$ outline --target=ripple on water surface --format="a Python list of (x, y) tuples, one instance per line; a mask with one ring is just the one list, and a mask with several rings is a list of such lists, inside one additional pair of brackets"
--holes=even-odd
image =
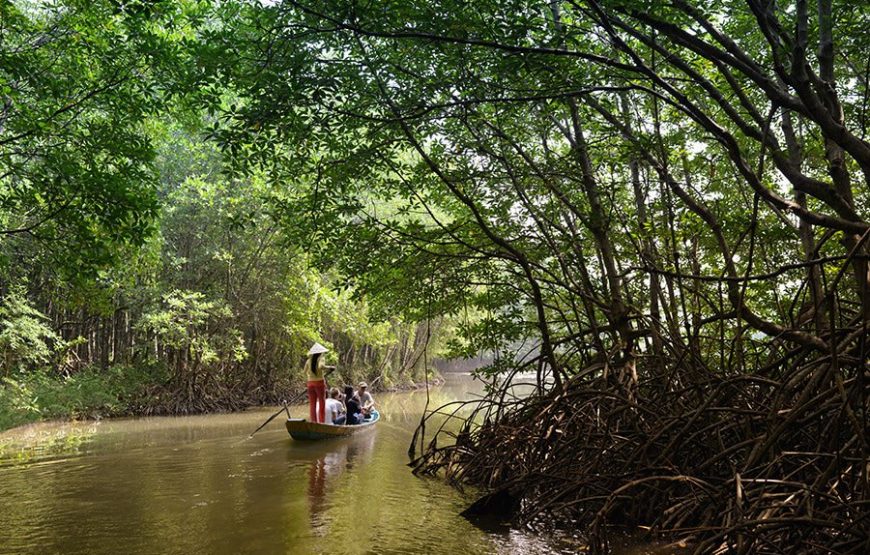
[[(385, 417), (375, 430), (351, 438), (309, 443), (291, 441), (278, 418), (251, 439), (247, 436), (272, 413), (268, 408), (239, 414), (172, 418), (135, 419), (78, 424), (44, 425), (0, 435), (0, 554), (117, 554), (260, 553), (269, 554), (446, 553), (453, 554), (577, 552), (578, 544), (569, 538), (560, 540), (515, 530), (496, 533), (483, 531), (457, 515), (470, 500), (438, 480), (413, 477), (407, 466), (407, 449), (427, 397), (417, 394), (381, 394), (377, 399)], [(439, 391), (440, 399), (455, 395), (449, 388)], [(301, 417), (307, 410), (297, 406), (293, 412)], [(470, 386), (464, 382), (459, 389), (464, 393)]]

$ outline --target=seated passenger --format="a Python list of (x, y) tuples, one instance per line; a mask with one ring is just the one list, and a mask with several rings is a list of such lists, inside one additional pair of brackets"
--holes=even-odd
[(352, 386), (345, 386), (346, 425), (354, 425), (362, 423), (361, 407), (359, 402), (359, 398), (355, 396), (354, 391)]
[(367, 391), (368, 387), (366, 382), (360, 382), (358, 386), (358, 390), (357, 394), (359, 398), (361, 407), (361, 412), (365, 417), (369, 417), (374, 407), (374, 401), (372, 395)]
[(333, 387), (330, 391), (330, 394), (326, 401), (325, 413), (325, 423), (330, 424), (339, 425), (344, 424), (346, 417), (344, 413), (344, 404), (339, 400), (340, 392), (337, 387)]

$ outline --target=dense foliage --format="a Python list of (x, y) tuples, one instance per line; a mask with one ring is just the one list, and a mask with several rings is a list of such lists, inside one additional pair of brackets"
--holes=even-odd
[(867, 84), (867, 13), (848, 2), (705, 2), (614, 0), (349, 3), (305, 0), (249, 6), (233, 44), (251, 63), (234, 67), (230, 77), (244, 100), (232, 108), (218, 136), (242, 174), (255, 167), (277, 181), (304, 176), (308, 184), (290, 203), (293, 225), (330, 253), (316, 259), (353, 277), (361, 290), (415, 315), (477, 313), (462, 330), (465, 350), (489, 346), (499, 354), (491, 372), (503, 378), (526, 368), (537, 373), (538, 395), (514, 403), (507, 387), (493, 392), (478, 420), (469, 421), (454, 445), (420, 439), (418, 472), (446, 471), (452, 480), (483, 485), (517, 500), (512, 516), (519, 521), (602, 523), (619, 520), (693, 535), (699, 550), (776, 551), (776, 545), (857, 553), (867, 548), (867, 448), (870, 213), (870, 143), (866, 142)]
[[(76, 379), (87, 366), (151, 372), (138, 391), (118, 393), (151, 411), (209, 410), (280, 398), (295, 377), (306, 346), (311, 340), (329, 341), (348, 372), (410, 380), (428, 341), (439, 332), (454, 354), (495, 353), (492, 392), (452, 441), (420, 433), (411, 452), (414, 469), (495, 490), (491, 499), (506, 499), (515, 521), (589, 525), (594, 545), (606, 549), (606, 525), (618, 521), (688, 538), (699, 552), (864, 552), (868, 546), (868, 360), (870, 320), (870, 168), (867, 11), (845, 0), (708, 0), (547, 0), (392, 2), (306, 1), (29, 3), (0, 0), (3, 13), (0, 67), (0, 284), (4, 297), (0, 335), (7, 397), (34, 409), (31, 380)], [(516, 399), (509, 380), (521, 371), (534, 371), (536, 394)]]
[(427, 339), (415, 321), (390, 313), (372, 314), (367, 302), (338, 275), (313, 269), (309, 242), (284, 231), (286, 201), (303, 182), (294, 178), (278, 184), (255, 172), (237, 178), (226, 174), (222, 153), (206, 138), (217, 113), (227, 108), (233, 92), (220, 85), (222, 51), (211, 47), (213, 37), (222, 37), (221, 16), (232, 17), (210, 2), (4, 2), (0, 3), (0, 265), (1, 429), (40, 418), (135, 413), (170, 413), (241, 408), (250, 404), (291, 399), (299, 389), (305, 352), (314, 340), (327, 344), (340, 368), (338, 380), (364, 377), (388, 385), (421, 379), (420, 353)]

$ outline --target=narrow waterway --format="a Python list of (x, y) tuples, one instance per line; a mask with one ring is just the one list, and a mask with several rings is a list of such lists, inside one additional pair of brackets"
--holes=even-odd
[[(438, 480), (415, 478), (406, 465), (408, 445), (426, 403), (426, 391), (377, 395), (383, 418), (374, 431), (356, 437), (316, 442), (291, 441), (280, 417), (249, 440), (248, 435), (275, 410), (265, 409), (236, 414), (40, 425), (0, 434), (0, 554), (161, 554), (236, 553), (267, 554), (446, 553), (453, 554), (578, 552), (581, 544), (570, 538), (552, 538), (517, 530), (483, 531), (457, 515), (470, 499)], [(466, 378), (453, 377), (447, 384), (431, 391), (431, 405), (471, 396), (479, 387)], [(294, 416), (302, 416), (306, 407), (293, 407)]]

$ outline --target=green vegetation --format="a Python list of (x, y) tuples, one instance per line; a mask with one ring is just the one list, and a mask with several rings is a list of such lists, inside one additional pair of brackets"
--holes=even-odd
[(311, 342), (319, 341), (334, 347), (331, 355), (341, 368), (338, 379), (381, 378), (386, 385), (421, 380), (416, 323), (405, 324), (399, 315), (373, 320), (365, 299), (357, 296), (337, 276), (315, 270), (304, 250), (282, 236), (273, 207), (281, 198), (262, 178), (232, 179), (221, 173), (220, 152), (191, 132), (153, 122), (150, 126), (156, 152), (155, 167), (162, 179), (154, 185), (162, 206), (151, 224), (155, 230), (138, 248), (127, 248), (126, 258), (97, 268), (93, 277), (69, 281), (39, 260), (24, 260), (23, 253), (41, 252), (41, 245), (29, 236), (15, 237), (5, 243), (17, 265), (6, 268), (11, 284), (0, 310), (0, 340), (7, 386), (1, 390), (0, 428), (40, 418), (138, 413), (165, 414), (238, 409), (255, 403), (274, 403), (295, 394), (302, 384), (301, 362)]
[(688, 538), (699, 552), (823, 551), (861, 553), (867, 546), (870, 284), (870, 144), (866, 141), (868, 102), (866, 13), (849, 2), (663, 1), (638, 0), (393, 2), (379, 5), (305, 0), (250, 6), (236, 24), (233, 46), (251, 63), (233, 66), (230, 80), (241, 98), (216, 134), (241, 175), (256, 167), (278, 181), (303, 178), (287, 218), (375, 301), (418, 317), (446, 313), (461, 317), (456, 351), (493, 350), (498, 362), (486, 373), (504, 379), (524, 370), (537, 374), (538, 395), (516, 400), (509, 385), (495, 388), (460, 433), (442, 433), (433, 440), (422, 426), (411, 460), (417, 471), (494, 490), (474, 508), (499, 507), (518, 523), (579, 525), (599, 549), (607, 550), (607, 525), (618, 521)]
[[(702, 552), (824, 551), (859, 554), (867, 545), (870, 282), (870, 168), (867, 12), (844, 0), (795, 1), (507, 0), (358, 3), (342, 1), (28, 2), (3, 0), (0, 69), (0, 279), (5, 413), (57, 414), (49, 407), (153, 413), (223, 410), (279, 400), (298, 384), (304, 351), (313, 340), (329, 343), (345, 378), (382, 376), (385, 383), (419, 380), (434, 346), (450, 354), (495, 353), (490, 393), (465, 426), (431, 442), (422, 429), (411, 452), (415, 470), (491, 489), (494, 499), (508, 499), (514, 521), (581, 524), (604, 551), (607, 524), (624, 522), (689, 540)], [(516, 399), (509, 379), (522, 370), (535, 373), (536, 395)], [(61, 390), (83, 391), (58, 402)]]
[(274, 403), (296, 394), (302, 384), (302, 360), (314, 340), (330, 345), (342, 379), (378, 378), (387, 385), (421, 380), (420, 350), (426, 341), (416, 321), (397, 313), (373, 313), (366, 298), (337, 273), (311, 263), (311, 238), (292, 234), (287, 223), (295, 188), (306, 186), (302, 177), (278, 184), (261, 170), (232, 175), (217, 144), (207, 138), (221, 112), (230, 108), (233, 92), (223, 85), (223, 16), (230, 22), (237, 6), (218, 7), (209, 2), (0, 2), (0, 242), (0, 378), (0, 429), (43, 418), (179, 413), (239, 409), (256, 403)]
[(159, 373), (140, 367), (129, 367), (117, 365), (106, 371), (89, 368), (67, 377), (59, 377), (43, 371), (30, 372), (17, 376), (4, 378), (4, 386), (0, 401), (0, 428), (4, 429), (40, 420), (64, 418), (95, 418), (128, 414), (137, 409), (137, 404), (147, 400), (145, 389), (156, 380), (160, 379)]

